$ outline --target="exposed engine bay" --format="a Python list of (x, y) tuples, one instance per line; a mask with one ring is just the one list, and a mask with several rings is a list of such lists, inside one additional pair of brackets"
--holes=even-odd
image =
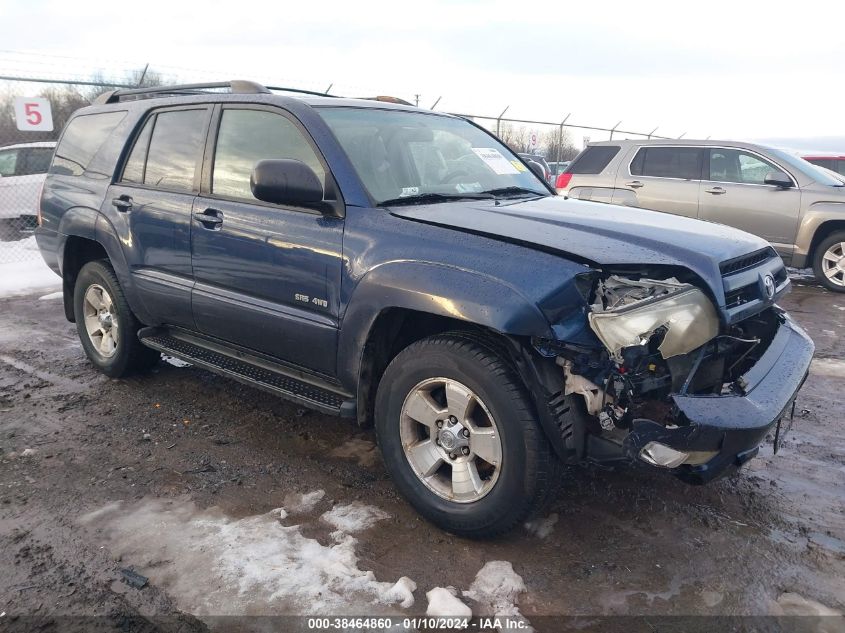
[(771, 308), (723, 330), (712, 299), (699, 288), (674, 277), (665, 279), (633, 279), (612, 275), (597, 282), (588, 317), (589, 325), (606, 349), (595, 353), (563, 348), (555, 360), (564, 372), (565, 394), (583, 395), (587, 413), (599, 421), (592, 433), (614, 441), (621, 440), (636, 419), (649, 419), (669, 429), (689, 424), (673, 404), (671, 395), (744, 395), (743, 375), (759, 359), (770, 343), (778, 326), (780, 310)]

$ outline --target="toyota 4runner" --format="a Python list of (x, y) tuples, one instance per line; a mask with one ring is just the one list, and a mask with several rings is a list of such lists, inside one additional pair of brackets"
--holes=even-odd
[(565, 462), (627, 463), (664, 471), (692, 483), (706, 483), (754, 457), (769, 431), (776, 430), (775, 447), (811, 359), (814, 344), (776, 303), (791, 286), (781, 259), (765, 241), (741, 231), (692, 219), (559, 197), (498, 139), (468, 120), (377, 99), (355, 100), (309, 95), (285, 96), (252, 82), (111, 91), (74, 115), (62, 134), (43, 190), (37, 238), (44, 259), (63, 279), (65, 316), (76, 325), (86, 355), (99, 370), (114, 377), (150, 367), (163, 352), (318, 410), (374, 425), (386, 467), (401, 492), (425, 518), (456, 533), (480, 537), (503, 533), (551, 499)]

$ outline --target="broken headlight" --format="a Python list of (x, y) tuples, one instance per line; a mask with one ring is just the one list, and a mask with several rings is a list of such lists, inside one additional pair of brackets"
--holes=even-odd
[(664, 280), (633, 280), (611, 275), (607, 280), (598, 283), (596, 300), (589, 315), (590, 326), (617, 362), (622, 363), (621, 353), (624, 348), (647, 344), (656, 333), (662, 332), (663, 337), (658, 347), (663, 358), (689, 353), (718, 335), (719, 323), (713, 303), (701, 290), (692, 285), (679, 282), (675, 278)]

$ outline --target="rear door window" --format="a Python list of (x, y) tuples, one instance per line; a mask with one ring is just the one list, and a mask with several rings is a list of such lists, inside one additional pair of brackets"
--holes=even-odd
[(153, 124), (143, 177), (143, 184), (156, 188), (180, 191), (191, 191), (194, 187), (195, 176), (202, 148), (205, 138), (207, 109), (167, 111), (158, 113)]
[(697, 180), (701, 179), (703, 149), (692, 147), (643, 147), (638, 152), (630, 166), (630, 175), (691, 180)]
[(566, 170), (567, 173), (576, 174), (599, 174), (607, 167), (610, 162), (619, 152), (620, 146), (592, 146), (588, 147), (580, 154), (573, 161)]
[(126, 115), (126, 111), (113, 111), (102, 113), (78, 116), (71, 120), (64, 132), (59, 143), (50, 169), (50, 173), (79, 176), (84, 173), (95, 156), (111, 133)]

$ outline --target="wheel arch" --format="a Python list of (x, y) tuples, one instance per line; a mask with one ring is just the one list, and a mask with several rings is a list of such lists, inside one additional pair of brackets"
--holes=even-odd
[(340, 379), (358, 393), (358, 422), (367, 426), (372, 420), (373, 394), (386, 365), (397, 353), (415, 341), (432, 335), (449, 331), (475, 332), (503, 342), (508, 336), (550, 336), (550, 325), (538, 307), (506, 284), (473, 272), (435, 264), (412, 262), (397, 262), (376, 268), (361, 280), (353, 293), (341, 328), (338, 354)]

